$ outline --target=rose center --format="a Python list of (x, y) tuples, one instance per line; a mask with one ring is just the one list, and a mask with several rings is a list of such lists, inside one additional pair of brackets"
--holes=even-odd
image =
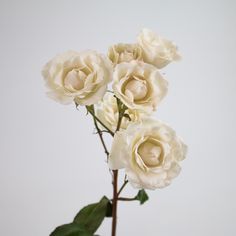
[(130, 62), (132, 59), (133, 61), (133, 53), (131, 52), (126, 51), (121, 53), (120, 54), (119, 62), (125, 62), (123, 61)]
[(157, 166), (157, 165), (161, 164), (161, 158), (162, 148), (159, 146), (147, 141), (141, 144), (138, 149), (138, 152), (144, 163), (148, 166)]
[(139, 100), (144, 98), (147, 94), (147, 88), (146, 81), (142, 80), (139, 80), (135, 78), (128, 82), (125, 88), (125, 95), (129, 96), (130, 93), (132, 93), (134, 100)]
[(64, 82), (66, 88), (70, 90), (79, 90), (83, 88), (84, 87), (84, 83), (86, 76), (86, 74), (80, 70), (72, 69), (66, 76)]

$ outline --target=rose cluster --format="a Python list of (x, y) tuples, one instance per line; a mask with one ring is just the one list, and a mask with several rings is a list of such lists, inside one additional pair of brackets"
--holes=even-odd
[[(171, 183), (172, 179), (178, 175), (181, 169), (179, 163), (185, 158), (187, 147), (173, 129), (166, 124), (153, 118), (153, 112), (156, 110), (167, 93), (168, 87), (168, 83), (163, 77), (160, 70), (171, 62), (176, 61), (180, 59), (176, 45), (170, 41), (159, 36), (150, 30), (144, 28), (137, 38), (137, 42), (133, 44), (127, 44), (121, 43), (111, 46), (108, 50), (107, 56), (101, 54), (94, 51), (88, 51), (80, 52), (70, 51), (62, 54), (55, 57), (44, 66), (42, 73), (47, 85), (49, 89), (48, 95), (55, 100), (63, 104), (74, 103), (88, 107), (93, 106), (94, 116), (99, 122), (100, 129), (108, 129), (114, 136), (112, 147), (109, 155), (108, 162), (109, 168), (113, 170), (124, 168), (129, 182), (133, 187), (141, 189), (153, 189), (165, 187)], [(111, 89), (107, 88), (109, 83), (111, 83)]]

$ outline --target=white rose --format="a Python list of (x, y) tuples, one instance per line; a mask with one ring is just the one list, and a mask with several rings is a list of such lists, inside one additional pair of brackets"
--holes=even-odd
[(109, 165), (110, 169), (118, 169), (125, 168), (128, 179), (132, 186), (136, 188), (153, 189), (165, 187), (170, 184), (172, 179), (178, 175), (181, 169), (178, 163), (185, 158), (187, 147), (176, 134), (174, 130), (160, 121), (150, 120), (151, 119), (143, 121), (142, 123), (136, 123), (130, 124), (126, 130), (120, 131), (115, 134), (109, 159)]
[(149, 113), (155, 110), (157, 106), (166, 94), (168, 84), (166, 80), (162, 77), (157, 68), (149, 64), (141, 62), (135, 61), (130, 61), (132, 62), (118, 64), (115, 68), (114, 74), (113, 85), (113, 89), (115, 94), (127, 107), (131, 109), (143, 111)]
[(108, 58), (112, 61), (113, 65), (115, 65), (124, 62), (129, 62), (133, 60), (142, 60), (142, 50), (140, 46), (136, 44), (126, 44), (120, 43), (110, 47), (108, 51)]
[(109, 60), (104, 56), (94, 51), (85, 51), (80, 53), (73, 51), (69, 51), (55, 57), (44, 66), (42, 73), (45, 79), (47, 85), (50, 90), (48, 93), (49, 97), (63, 104), (67, 104), (74, 101), (78, 104), (83, 105), (90, 105), (95, 103), (102, 99), (105, 93), (107, 88), (107, 84), (111, 81), (112, 77), (112, 66)]
[[(103, 98), (95, 107), (96, 111), (96, 115), (102, 122), (104, 124), (112, 131), (114, 132), (116, 131), (119, 115), (119, 113), (117, 105), (117, 101), (115, 97), (111, 93), (107, 93)], [(144, 119), (145, 115), (135, 110), (128, 109), (124, 112), (129, 116), (127, 117), (123, 117), (122, 120), (120, 128), (121, 130), (126, 129), (130, 122), (133, 122), (140, 121), (143, 117)]]
[(150, 30), (146, 29), (143, 29), (139, 35), (138, 38), (138, 43), (142, 49), (143, 51), (143, 60), (144, 62), (152, 64), (158, 68), (162, 68), (168, 64), (173, 61), (176, 61), (180, 59), (180, 55), (178, 54), (176, 45), (170, 41), (159, 36)]

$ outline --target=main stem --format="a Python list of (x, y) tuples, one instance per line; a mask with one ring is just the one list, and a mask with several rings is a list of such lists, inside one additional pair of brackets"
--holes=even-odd
[[(102, 133), (97, 123), (99, 123), (113, 136), (118, 131), (119, 131), (124, 113), (126, 109), (127, 108), (120, 109), (120, 102), (118, 98), (117, 99), (117, 104), (119, 112), (119, 116), (117, 126), (115, 133), (114, 133), (97, 118), (94, 111), (94, 106), (88, 106), (86, 107), (88, 112), (93, 116), (94, 123), (96, 128), (102, 144), (105, 152), (107, 156), (107, 158), (109, 157), (109, 153), (108, 151), (102, 135)], [(112, 209), (112, 236), (116, 236), (117, 218), (117, 206), (119, 198), (118, 198), (120, 193), (123, 189), (127, 183), (127, 181), (126, 180), (119, 191), (118, 190), (118, 170), (113, 170), (113, 190)]]
[[(112, 236), (116, 236), (117, 217), (117, 209), (118, 199), (119, 193), (123, 190), (121, 189), (118, 193), (118, 170), (113, 170), (113, 191), (112, 214)], [(117, 105), (119, 113), (117, 127), (115, 133), (119, 131), (120, 129), (121, 124), (124, 113), (126, 109), (125, 107), (121, 108), (121, 103), (119, 99), (117, 98), (116, 97), (117, 103)]]
[(118, 195), (118, 170), (113, 170), (113, 193), (112, 210), (112, 236), (116, 236), (117, 217), (117, 211)]

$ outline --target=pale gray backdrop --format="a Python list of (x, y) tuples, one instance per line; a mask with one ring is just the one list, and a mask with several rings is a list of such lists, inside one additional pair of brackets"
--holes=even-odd
[[(84, 108), (78, 111), (72, 106), (64, 106), (46, 98), (44, 85), (40, 72), (44, 63), (56, 54), (69, 49), (79, 50), (92, 49), (105, 53), (109, 45), (119, 42), (134, 42), (137, 34), (143, 27), (147, 27), (176, 42), (184, 59), (179, 63), (174, 63), (163, 70), (169, 82), (169, 93), (155, 116), (172, 125), (189, 146), (188, 158), (183, 162), (181, 174), (169, 188), (149, 192), (150, 201), (142, 207), (135, 203), (119, 203), (118, 236), (146, 235), (151, 236), (236, 236), (236, 193), (235, 189), (236, 173), (236, 160), (235, 149), (236, 143), (235, 116), (236, 84), (236, 1), (225, 0), (172, 1), (168, 0), (123, 1), (71, 1), (20, 1), (0, 0), (0, 78), (1, 83), (0, 106), (0, 235), (9, 236), (46, 236), (58, 225), (70, 222), (81, 207), (97, 200), (104, 194), (111, 196), (111, 180), (105, 161), (105, 157), (97, 136), (93, 134), (93, 126), (90, 118), (85, 116)], [(110, 235), (110, 220), (106, 221), (97, 233), (103, 236)], [(129, 187), (125, 193), (132, 196), (137, 192)]]

